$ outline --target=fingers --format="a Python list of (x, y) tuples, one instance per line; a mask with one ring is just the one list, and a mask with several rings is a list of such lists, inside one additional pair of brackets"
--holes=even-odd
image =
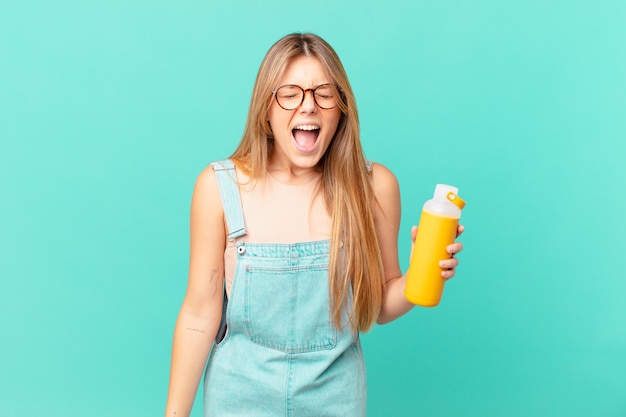
[(452, 258), (445, 260), (440, 261), (439, 264), (442, 270), (441, 274), (443, 278), (447, 280), (448, 279), (452, 278), (455, 274), (455, 270), (459, 263), (458, 259), (457, 259), (453, 257)]
[(460, 242), (456, 242), (452, 244), (451, 244), (446, 247), (446, 251), (453, 257), (457, 254), (463, 250), (463, 244)]
[(463, 233), (465, 229), (464, 226), (459, 224), (457, 230), (457, 236), (456, 236), (457, 238)]
[(454, 277), (455, 275), (455, 269), (451, 269), (449, 270), (443, 270), (441, 274), (444, 279), (444, 280), (448, 280)]
[[(455, 276), (455, 272), (456, 268), (459, 264), (458, 259), (454, 256), (463, 250), (463, 244), (459, 241), (447, 246), (446, 251), (451, 254), (450, 259), (443, 260), (439, 262), (439, 265), (442, 269), (442, 277), (447, 280)], [(459, 231), (462, 233), (463, 230)]]
[(452, 258), (445, 260), (443, 260), (439, 262), (439, 266), (443, 269), (448, 270), (456, 268), (459, 264), (459, 260), (453, 257)]

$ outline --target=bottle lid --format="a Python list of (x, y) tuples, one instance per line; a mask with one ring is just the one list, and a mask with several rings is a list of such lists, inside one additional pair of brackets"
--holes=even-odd
[(434, 199), (439, 200), (446, 200), (456, 205), (459, 209), (463, 209), (465, 202), (462, 198), (458, 196), (458, 188), (450, 185), (444, 184), (437, 184), (435, 188)]

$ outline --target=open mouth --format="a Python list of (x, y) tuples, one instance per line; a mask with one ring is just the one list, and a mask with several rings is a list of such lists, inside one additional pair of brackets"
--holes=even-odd
[(300, 151), (305, 152), (310, 152), (314, 150), (316, 146), (320, 132), (320, 127), (315, 125), (301, 125), (296, 127), (292, 131), (292, 135), (294, 139), (296, 146)]

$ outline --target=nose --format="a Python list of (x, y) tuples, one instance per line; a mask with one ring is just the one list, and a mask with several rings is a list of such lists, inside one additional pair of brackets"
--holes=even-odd
[(310, 89), (304, 91), (304, 97), (300, 109), (303, 112), (313, 112), (315, 111), (317, 107), (314, 98), (314, 92)]

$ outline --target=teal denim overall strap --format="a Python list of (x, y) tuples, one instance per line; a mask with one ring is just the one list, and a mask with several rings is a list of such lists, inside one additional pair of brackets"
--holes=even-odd
[(243, 214), (240, 195), (236, 177), (235, 166), (231, 160), (224, 160), (211, 163), (216, 175), (224, 212), (228, 229), (228, 239), (231, 240), (246, 234), (245, 224)]
[[(234, 162), (230, 160), (216, 161), (211, 164), (215, 172), (225, 217), (228, 229), (228, 239), (233, 240), (246, 234), (245, 224), (241, 202), (240, 194), (237, 182)], [(228, 304), (228, 299), (225, 289), (223, 289), (223, 296), (222, 317), (215, 340), (217, 344), (224, 338), (227, 329), (226, 320), (226, 315)]]

